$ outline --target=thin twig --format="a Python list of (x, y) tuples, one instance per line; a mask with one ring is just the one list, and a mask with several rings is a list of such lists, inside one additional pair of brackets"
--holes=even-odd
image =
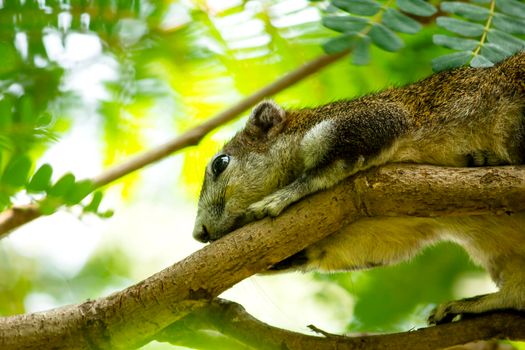
[(177, 151), (189, 146), (197, 145), (204, 136), (214, 129), (234, 119), (241, 113), (262, 100), (279, 92), (289, 87), (343, 57), (349, 52), (345, 52), (332, 55), (323, 55), (307, 63), (270, 84), (250, 95), (231, 107), (221, 112), (205, 122), (188, 131), (180, 136), (166, 143), (155, 148), (137, 155), (119, 165), (112, 167), (93, 179), (95, 186), (100, 187), (157, 161)]
[[(95, 188), (99, 188), (135, 171), (156, 162), (177, 151), (190, 146), (197, 145), (204, 136), (214, 129), (234, 119), (241, 113), (258, 102), (287, 88), (347, 55), (348, 50), (341, 53), (330, 55), (323, 55), (307, 63), (270, 84), (250, 95), (231, 107), (221, 112), (205, 122), (164, 144), (134, 156), (123, 162), (108, 169), (92, 179)], [(28, 222), (37, 218), (42, 215), (35, 204), (26, 206), (19, 206), (10, 208), (0, 214), (0, 239), (8, 235), (11, 231)]]

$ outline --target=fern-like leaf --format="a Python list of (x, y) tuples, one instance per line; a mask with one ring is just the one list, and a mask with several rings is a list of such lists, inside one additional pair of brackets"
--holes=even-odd
[(455, 17), (442, 16), (437, 18), (437, 25), (458, 36), (447, 36), (439, 34), (434, 35), (433, 40), (436, 45), (447, 47), (461, 52), (442, 56), (433, 60), (433, 67), (435, 71), (453, 68), (468, 64), (474, 67), (489, 67), (521, 50), (525, 50), (525, 41), (522, 37), (525, 32), (525, 3), (517, 0), (473, 0), (469, 3), (456, 1), (449, 1), (441, 3), (441, 10)]
[(332, 0), (330, 5), (340, 10), (338, 16), (330, 16), (323, 19), (323, 25), (342, 34), (326, 42), (323, 46), (327, 53), (335, 53), (347, 50), (353, 50), (353, 64), (367, 64), (369, 60), (369, 49), (370, 43), (386, 51), (398, 51), (404, 47), (404, 42), (398, 33), (414, 34), (420, 31), (422, 27), (420, 23), (407, 15), (429, 16), (435, 13), (436, 9), (430, 4), (422, 0), (389, 0), (382, 2), (375, 0)]

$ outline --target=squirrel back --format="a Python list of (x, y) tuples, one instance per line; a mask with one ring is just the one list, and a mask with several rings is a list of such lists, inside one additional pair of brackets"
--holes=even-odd
[[(194, 234), (196, 238), (204, 241), (213, 240), (248, 222), (266, 215), (277, 215), (288, 205), (308, 194), (331, 186), (358, 171), (389, 162), (410, 162), (449, 166), (471, 166), (521, 164), (525, 162), (525, 52), (521, 52), (492, 67), (486, 68), (461, 68), (438, 73), (418, 82), (350, 100), (343, 100), (312, 108), (284, 109), (270, 101), (264, 101), (254, 108), (243, 130), (237, 133), (212, 160), (208, 165), (199, 203), (199, 209)], [(259, 201), (279, 190), (285, 192), (286, 200), (267, 203)]]
[[(254, 108), (245, 126), (212, 160), (207, 167), (193, 235), (198, 240), (204, 242), (214, 241), (249, 222), (267, 216), (277, 216), (289, 205), (312, 193), (332, 186), (358, 171), (389, 162), (410, 162), (449, 166), (481, 166), (525, 163), (525, 53), (521, 52), (490, 68), (462, 68), (436, 74), (413, 84), (350, 100), (343, 100), (312, 108), (286, 110), (268, 100)], [(273, 266), (270, 270), (352, 270), (390, 264), (409, 258), (426, 246), (440, 240), (451, 240), (462, 245), (476, 262), (485, 267), (500, 288), (499, 292), (440, 305), (430, 316), (429, 321), (434, 324), (449, 321), (457, 314), (482, 312), (499, 309), (525, 310), (525, 212), (511, 215), (429, 218), (384, 217), (362, 219), (349, 225)]]

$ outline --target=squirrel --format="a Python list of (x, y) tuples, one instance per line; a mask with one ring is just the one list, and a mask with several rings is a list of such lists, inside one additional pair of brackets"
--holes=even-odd
[[(193, 236), (201, 242), (211, 242), (252, 221), (268, 216), (275, 217), (291, 204), (310, 194), (330, 187), (356, 172), (387, 163), (407, 162), (459, 167), (525, 164), (525, 50), (491, 67), (483, 68), (464, 67), (434, 74), (418, 82), (350, 100), (343, 100), (312, 108), (284, 109), (271, 101), (263, 101), (254, 108), (243, 130), (237, 133), (210, 162), (206, 169)], [(459, 243), (476, 262), (485, 268), (499, 287), (499, 292), (440, 304), (429, 316), (429, 324), (449, 322), (458, 315), (502, 309), (525, 310), (525, 212), (506, 216), (434, 217), (385, 217), (361, 219), (275, 265), (270, 270), (330, 271), (353, 270), (391, 264), (408, 259), (428, 245), (445, 240)]]

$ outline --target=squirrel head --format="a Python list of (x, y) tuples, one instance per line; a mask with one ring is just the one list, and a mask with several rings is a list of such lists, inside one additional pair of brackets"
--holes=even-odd
[(287, 179), (284, 162), (289, 155), (283, 157), (282, 153), (289, 152), (289, 145), (283, 145), (281, 132), (285, 123), (287, 114), (283, 109), (272, 101), (264, 101), (254, 108), (243, 130), (239, 132), (214, 156), (206, 167), (204, 181), (199, 200), (197, 216), (193, 233), (193, 237), (202, 242), (214, 241), (249, 222), (244, 213), (249, 205), (261, 199), (278, 188)]

